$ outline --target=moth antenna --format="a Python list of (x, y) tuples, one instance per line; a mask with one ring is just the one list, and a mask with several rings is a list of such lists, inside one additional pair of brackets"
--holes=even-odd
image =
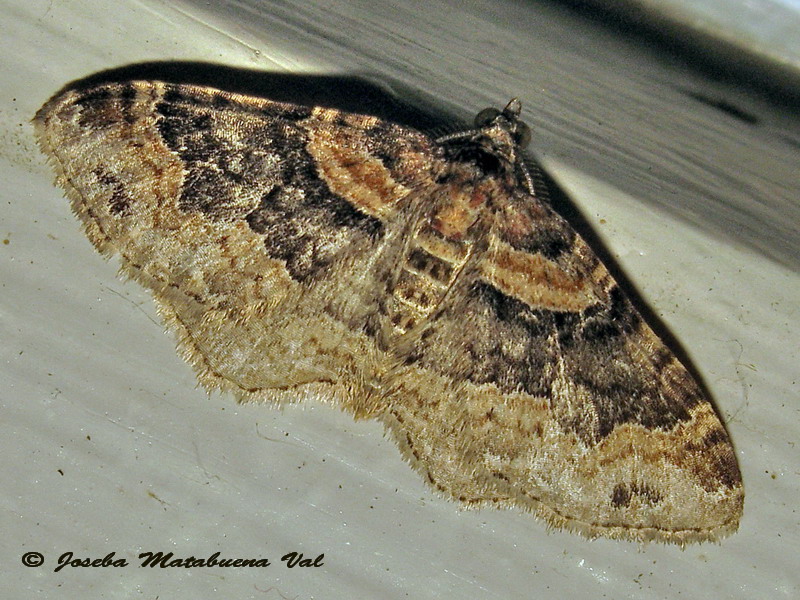
[(471, 129), (469, 130), (456, 132), (439, 137), (434, 140), (436, 144), (441, 144), (449, 142), (455, 140), (467, 138), (475, 135), (479, 132), (477, 129)]
[(528, 168), (524, 160), (519, 160), (517, 164), (520, 170), (525, 183), (525, 186), (530, 195), (535, 196), (535, 188), (532, 177)]

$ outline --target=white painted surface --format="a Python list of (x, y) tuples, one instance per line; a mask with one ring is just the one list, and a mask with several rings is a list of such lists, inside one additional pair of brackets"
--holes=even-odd
[[(800, 69), (800, 37), (797, 32), (800, 27), (800, 0), (630, 0), (631, 4), (699, 32), (706, 36), (724, 41), (764, 59), (788, 65), (795, 69)], [(617, 3), (612, 0), (595, 0), (596, 5), (612, 7)]]
[[(371, 2), (223, 3), (5, 1), (0, 22), (0, 237), (10, 242), (0, 245), (0, 439), (2, 443), (2, 584), (6, 597), (171, 598), (564, 598), (793, 598), (798, 596), (798, 392), (800, 125), (794, 116), (781, 113), (739, 89), (717, 85), (555, 8), (515, 2), (384, 3), (376, 13)], [(406, 84), (464, 116), (517, 95), (524, 101), (524, 115), (535, 128), (534, 150), (567, 191), (652, 308), (681, 342), (711, 391), (736, 444), (747, 493), (742, 531), (717, 546), (649, 547), (547, 532), (539, 521), (513, 511), (466, 512), (429, 492), (375, 423), (354, 423), (349, 416), (314, 404), (277, 411), (204, 394), (162, 330), (148, 295), (135, 284), (121, 282), (85, 240), (34, 144), (28, 119), (63, 84), (106, 68), (152, 60), (193, 60), (269, 71), (359, 73)], [(269, 557), (274, 564), (266, 569), (140, 569), (135, 556), (150, 549), (185, 556)], [(128, 568), (53, 570), (56, 558), (66, 551), (94, 559), (112, 551), (132, 564)], [(681, 89), (724, 100), (758, 118), (749, 124), (688, 97)], [(323, 569), (285, 569), (278, 559), (292, 550), (325, 557)], [(19, 558), (30, 550), (45, 554), (45, 567), (25, 568)]]

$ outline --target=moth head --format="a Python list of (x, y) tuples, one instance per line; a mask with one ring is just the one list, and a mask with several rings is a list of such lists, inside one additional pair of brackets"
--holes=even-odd
[(477, 114), (474, 121), (475, 130), (474, 141), (490, 152), (512, 164), (516, 164), (521, 157), (521, 153), (531, 140), (531, 129), (519, 118), (521, 111), (521, 102), (514, 97), (502, 111), (495, 108), (485, 108)]
[(492, 171), (512, 175), (529, 193), (534, 194), (533, 182), (525, 162), (523, 152), (531, 138), (531, 129), (519, 118), (521, 111), (521, 102), (514, 97), (502, 111), (495, 108), (488, 108), (481, 111), (475, 117), (473, 129), (449, 134), (438, 138), (434, 141), (444, 148), (451, 159), (463, 161), (474, 161), (480, 164), (484, 171)]

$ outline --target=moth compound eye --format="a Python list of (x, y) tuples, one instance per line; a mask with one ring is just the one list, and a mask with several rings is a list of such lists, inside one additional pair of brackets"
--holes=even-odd
[(480, 111), (475, 117), (474, 122), (475, 127), (480, 128), (489, 125), (497, 116), (501, 114), (500, 111), (494, 108), (487, 108)]
[(517, 123), (516, 130), (514, 136), (516, 143), (520, 146), (524, 148), (530, 143), (532, 135), (531, 130), (528, 125), (523, 122), (519, 121)]

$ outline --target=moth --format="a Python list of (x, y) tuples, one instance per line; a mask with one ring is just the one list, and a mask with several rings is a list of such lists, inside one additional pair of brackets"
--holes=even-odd
[(289, 104), (202, 87), (149, 81), (127, 81), (66, 90), (47, 102), (34, 117), (36, 135), (90, 240), (104, 256), (119, 255), (123, 273), (151, 290), (166, 325), (177, 334), (180, 349), (206, 388), (231, 391), (239, 400), (279, 404), (315, 398), (338, 406), (360, 419), (379, 419), (410, 465), (437, 491), (468, 506), (517, 507), (543, 518), (549, 525), (586, 535), (683, 544), (718, 539), (736, 530), (743, 507), (743, 482), (729, 437), (711, 405), (684, 366), (651, 330), (583, 239), (550, 205), (542, 183), (523, 158), (531, 131), (520, 118), (521, 102), (479, 112), (472, 129), (437, 138), (379, 118), (321, 107)]

